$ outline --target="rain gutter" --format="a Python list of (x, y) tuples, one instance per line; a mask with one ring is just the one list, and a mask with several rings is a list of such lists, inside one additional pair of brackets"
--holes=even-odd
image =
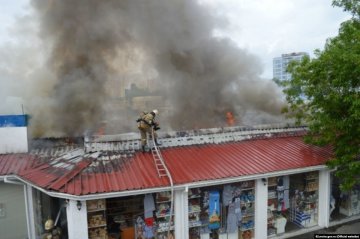
[[(159, 187), (136, 190), (129, 190), (117, 192), (113, 192), (93, 194), (78, 196), (70, 194), (51, 191), (46, 190), (34, 184), (15, 175), (3, 177), (5, 181), (14, 183), (14, 180), (27, 184), (48, 195), (54, 197), (73, 200), (89, 200), (111, 198), (145, 194), (158, 192), (167, 191), (171, 190), (171, 186)], [(225, 184), (258, 179), (272, 177), (288, 175), (321, 170), (328, 169), (327, 165), (318, 165), (304, 168), (284, 170), (261, 174), (248, 175), (244, 176), (212, 180), (176, 185), (172, 186), (176, 190), (183, 190), (191, 188), (204, 187)]]

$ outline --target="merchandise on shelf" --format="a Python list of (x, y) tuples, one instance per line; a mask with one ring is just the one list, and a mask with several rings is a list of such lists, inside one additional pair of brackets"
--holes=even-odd
[(171, 214), (172, 216), (170, 219), (170, 215), (171, 203), (173, 203), (171, 200), (171, 192), (161, 192), (156, 194), (156, 207), (155, 211), (156, 223), (156, 238), (167, 238), (167, 233), (170, 226), (170, 230), (174, 230), (174, 208)]
[(340, 213), (344, 215), (349, 216), (360, 214), (360, 190), (356, 189), (348, 193), (342, 193), (341, 197), (342, 199), (340, 205)]
[(296, 178), (294, 178), (295, 183), (294, 184), (299, 187), (294, 188), (294, 194), (292, 198), (291, 203), (290, 220), (294, 223), (300, 227), (309, 227), (317, 225), (318, 205), (318, 172), (311, 172), (313, 173), (308, 173), (304, 175), (300, 175)]
[(108, 237), (107, 229), (106, 214), (106, 204), (104, 199), (100, 199), (98, 200), (91, 200), (87, 201), (88, 226), (88, 230), (89, 236), (90, 239), (107, 239)]

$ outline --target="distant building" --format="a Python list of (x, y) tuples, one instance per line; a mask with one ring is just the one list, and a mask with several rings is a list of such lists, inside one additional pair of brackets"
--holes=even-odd
[(273, 58), (273, 78), (275, 78), (281, 81), (291, 79), (291, 74), (286, 71), (287, 69), (287, 67), (290, 61), (300, 61), (304, 56), (308, 56), (308, 53), (304, 52), (300, 52), (296, 53), (282, 54), (281, 57), (279, 57)]

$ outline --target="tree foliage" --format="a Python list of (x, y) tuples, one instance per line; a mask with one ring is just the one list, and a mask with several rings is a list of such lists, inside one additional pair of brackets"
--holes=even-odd
[(360, 26), (359, 13), (360, 5), (358, 1), (350, 0), (344, 0), (342, 1), (334, 1), (333, 5), (338, 6), (342, 6), (345, 10), (353, 12), (353, 18), (341, 24), (338, 36), (328, 39), (323, 50), (315, 50), (315, 58), (313, 59), (306, 57), (300, 62), (293, 62), (289, 64), (288, 70), (292, 75), (292, 79), (287, 81), (283, 82), (284, 90), (288, 103), (288, 108), (283, 111), (289, 116), (296, 119), (298, 123), (305, 122), (309, 127), (309, 133), (305, 140), (310, 143), (318, 145), (332, 145), (334, 152), (334, 158), (328, 161), (328, 166), (332, 168), (336, 168), (336, 175), (342, 179), (342, 188), (349, 191), (356, 183), (360, 183), (360, 61)]
[(333, 0), (333, 1), (332, 5), (334, 6), (343, 7), (344, 11), (348, 11), (352, 13), (354, 17), (355, 16), (360, 16), (360, 4), (359, 0)]

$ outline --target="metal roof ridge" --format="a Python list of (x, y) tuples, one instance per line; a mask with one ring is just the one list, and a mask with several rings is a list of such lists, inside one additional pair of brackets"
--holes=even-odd
[[(215, 128), (181, 131), (166, 132), (158, 133), (158, 139), (162, 144), (161, 148), (196, 145), (207, 144), (216, 144), (254, 139), (280, 137), (289, 136), (293, 136), (307, 130), (307, 126), (301, 126), (281, 125), (261, 125), (248, 127), (248, 126), (225, 127), (221, 128)], [(126, 134), (114, 135), (94, 136), (85, 138), (84, 142), (85, 152), (106, 151), (118, 151), (122, 152), (126, 151), (132, 153), (140, 148), (140, 138), (138, 133), (128, 133)]]

